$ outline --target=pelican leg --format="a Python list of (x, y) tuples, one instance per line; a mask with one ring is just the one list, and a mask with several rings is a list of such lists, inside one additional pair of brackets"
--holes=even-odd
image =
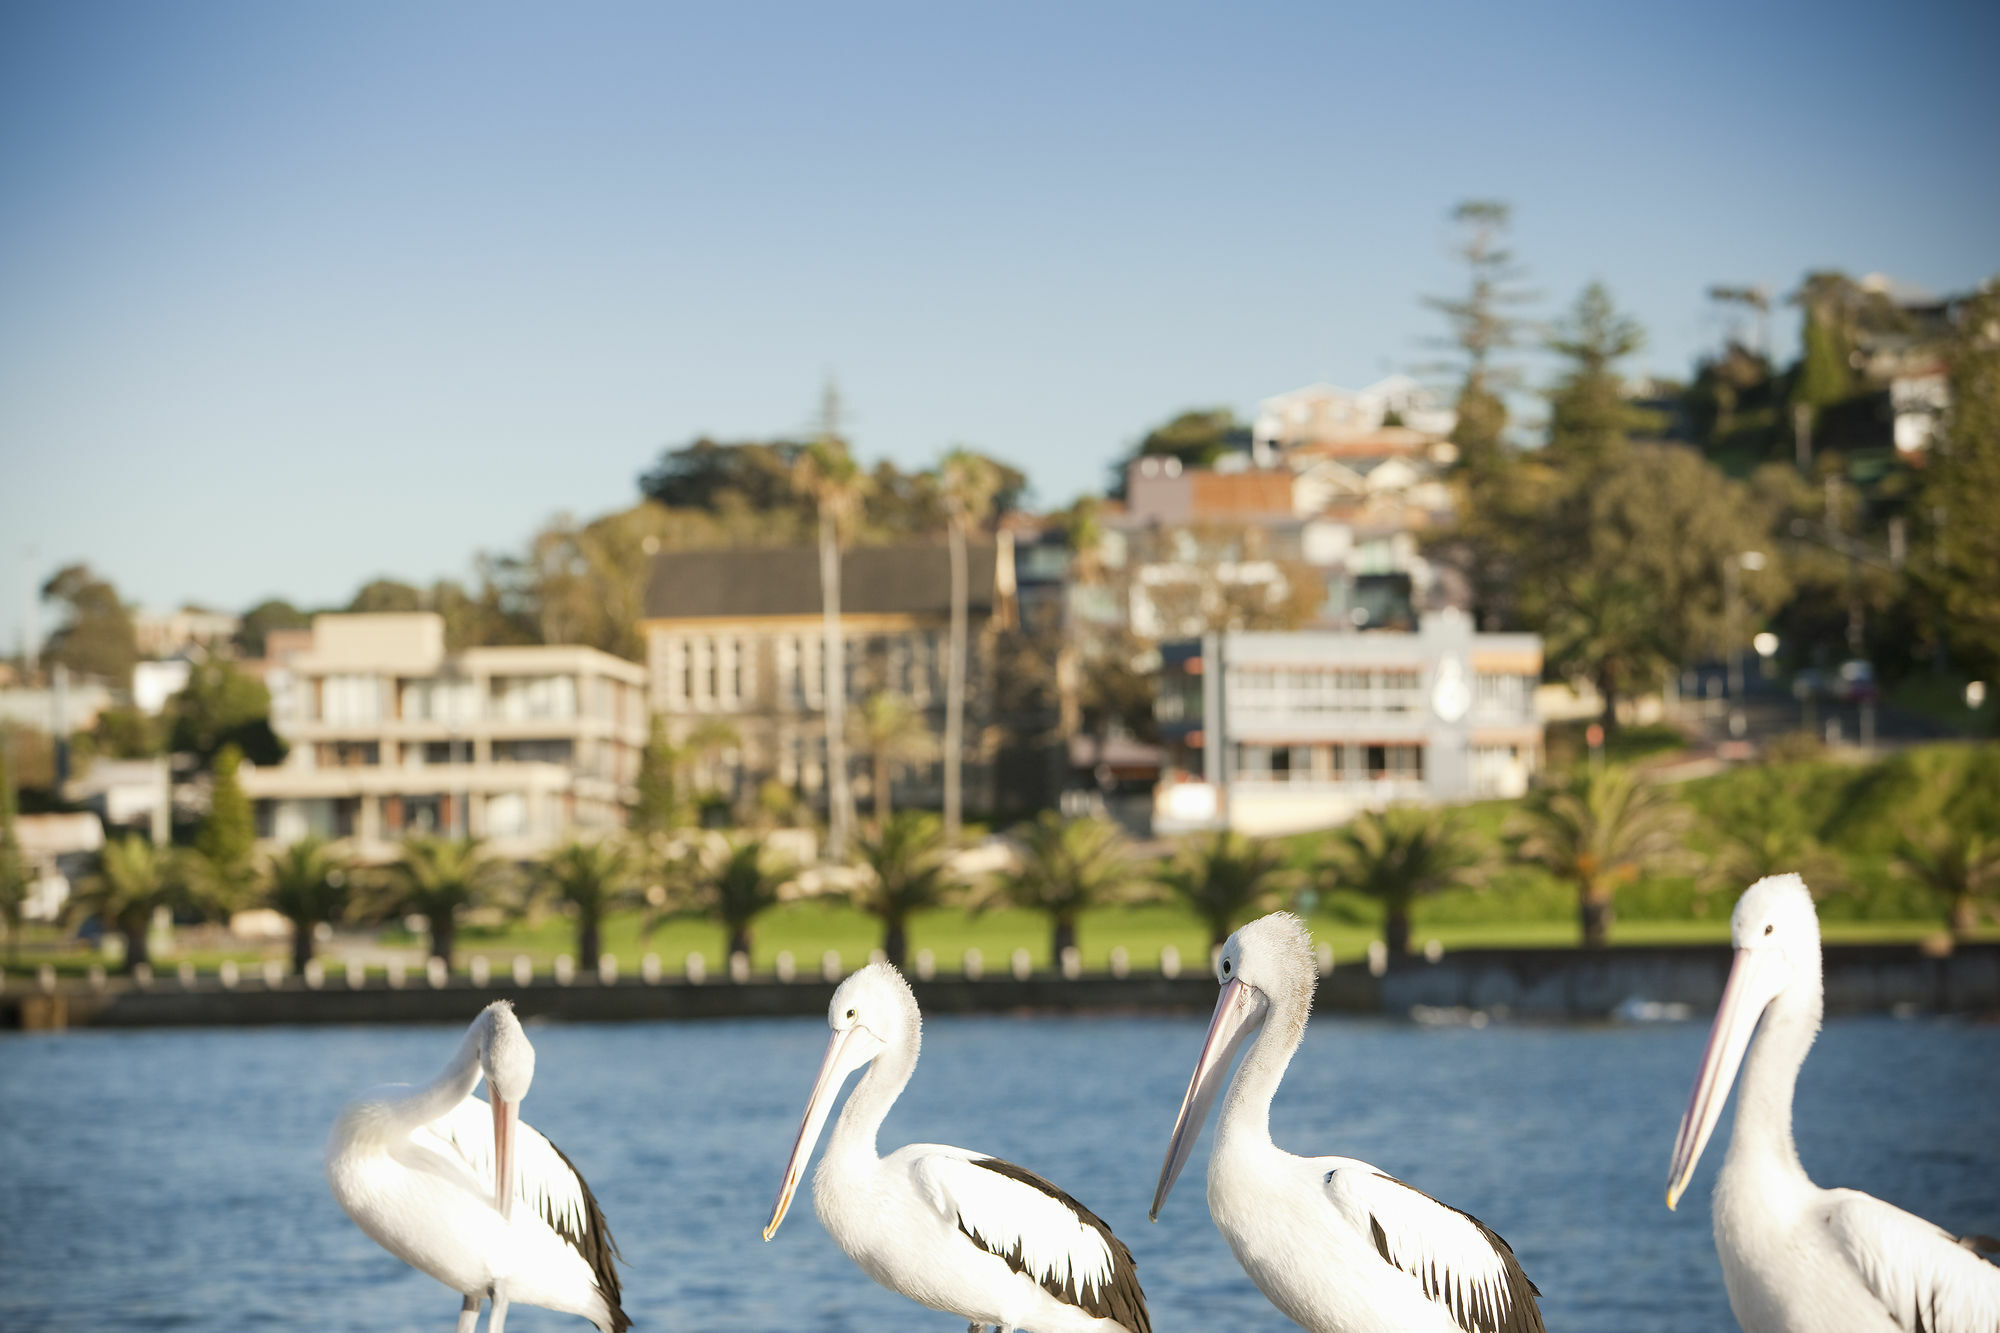
[(468, 1294), (463, 1297), (462, 1310), (454, 1333), (474, 1333), (481, 1306), (481, 1298), (473, 1294)]
[(487, 1324), (488, 1333), (503, 1333), (508, 1304), (508, 1298), (496, 1287), (492, 1299), (492, 1305)]

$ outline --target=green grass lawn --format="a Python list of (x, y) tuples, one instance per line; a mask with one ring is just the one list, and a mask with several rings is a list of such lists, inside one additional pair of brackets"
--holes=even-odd
[[(860, 966), (881, 940), (878, 923), (842, 903), (802, 902), (776, 908), (760, 919), (754, 938), (753, 968), (768, 973), (781, 950), (790, 952), (800, 973), (818, 973), (825, 951), (838, 951), (843, 971)], [(923, 913), (911, 925), (911, 952), (930, 949), (939, 973), (959, 973), (967, 950), (978, 948), (988, 974), (1006, 971), (1015, 948), (1027, 948), (1036, 970), (1050, 968), (1048, 926), (1039, 916), (1017, 911), (996, 911), (977, 916), (949, 910)], [(1123, 947), (1136, 971), (1156, 970), (1164, 948), (1174, 946), (1188, 972), (1206, 969), (1207, 942), (1199, 922), (1177, 907), (1163, 905), (1104, 910), (1086, 914), (1078, 929), (1085, 970), (1104, 971), (1113, 947)], [(639, 915), (627, 914), (608, 921), (603, 941), (626, 975), (635, 974), (645, 952), (658, 953), (665, 975), (683, 975), (688, 954), (699, 953), (710, 976), (724, 971), (724, 936), (720, 928), (700, 921), (671, 921), (642, 941)], [(1434, 937), (1447, 951), (1489, 947), (1570, 947), (1578, 943), (1574, 919), (1460, 920), (1418, 908), (1412, 935), (1419, 946)], [(462, 971), (474, 955), (484, 955), (495, 974), (504, 974), (517, 954), (529, 956), (537, 972), (551, 971), (556, 956), (575, 952), (573, 923), (554, 916), (497, 927), (461, 927), (457, 963)], [(1712, 917), (1674, 920), (1625, 919), (1616, 924), (1614, 942), (1626, 944), (1723, 943), (1728, 939), (1728, 918), (1719, 903)], [(1380, 930), (1349, 901), (1309, 918), (1316, 939), (1332, 943), (1337, 961), (1361, 960)], [(1830, 941), (1914, 942), (1939, 931), (1935, 920), (1826, 921), (1823, 934)], [(45, 961), (64, 976), (81, 976), (100, 955), (60, 943), (52, 933), (36, 940), (8, 970), (17, 981)], [(284, 945), (205, 950), (155, 959), (156, 971), (168, 975), (184, 958), (211, 975), (226, 957), (246, 969), (290, 955)], [(420, 954), (425, 941), (396, 927), (363, 938), (377, 946)], [(358, 937), (346, 936), (329, 953), (337, 955)], [(1980, 938), (2000, 940), (2000, 929), (1988, 929)]]

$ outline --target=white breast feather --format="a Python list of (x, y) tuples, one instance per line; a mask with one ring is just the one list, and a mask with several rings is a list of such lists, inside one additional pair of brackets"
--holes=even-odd
[(977, 1165), (978, 1155), (939, 1145), (921, 1145), (911, 1168), (917, 1187), (947, 1221), (973, 1234), (987, 1249), (1006, 1256), (1019, 1247), (1025, 1271), (1039, 1283), (1067, 1286), (1073, 1279), (1077, 1292), (1109, 1286), (1113, 1259), (1102, 1237), (1061, 1202), (1022, 1182)]
[(1390, 1264), (1424, 1284), (1432, 1299), (1448, 1308), (1461, 1327), (1474, 1327), (1471, 1312), (1481, 1306), (1498, 1316), (1494, 1322), (1503, 1328), (1515, 1299), (1510, 1294), (1505, 1259), (1473, 1219), (1366, 1165), (1353, 1163), (1333, 1166), (1325, 1172), (1325, 1189), (1334, 1206), (1365, 1240), (1374, 1243), (1372, 1222), (1381, 1228)]
[[(524, 1121), (516, 1126), (515, 1202), (568, 1236), (580, 1237), (585, 1234), (586, 1216), (581, 1185), (575, 1173), (548, 1140)], [(492, 1114), (488, 1102), (470, 1097), (426, 1128), (444, 1149), (460, 1157), (490, 1192), (495, 1171)]]
[(1947, 1232), (1927, 1221), (1857, 1190), (1827, 1190), (1826, 1225), (1839, 1248), (1900, 1327), (1919, 1333), (2000, 1333), (2000, 1268), (1963, 1247)]

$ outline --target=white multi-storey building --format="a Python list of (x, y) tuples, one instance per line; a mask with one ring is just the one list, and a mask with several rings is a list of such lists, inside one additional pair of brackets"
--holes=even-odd
[(484, 647), (446, 653), (443, 619), (431, 613), (316, 616), (311, 647), (268, 671), (273, 727), (291, 748), (278, 767), (243, 769), (243, 785), (254, 804), (260, 837), (282, 844), (309, 833), (346, 840), (364, 860), (388, 857), (402, 837), (419, 832), (481, 837), (502, 856), (532, 856), (576, 831), (623, 826), (648, 733), (644, 668), (593, 648), (569, 646)]

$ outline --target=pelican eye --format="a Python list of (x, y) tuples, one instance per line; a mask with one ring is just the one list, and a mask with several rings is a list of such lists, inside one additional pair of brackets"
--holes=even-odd
[(1774, 923), (1767, 923), (1767, 924), (1763, 933), (1767, 936), (1771, 935), (1774, 931)]
[(1221, 964), (1221, 970), (1226, 975), (1230, 973), (1232, 965), (1226, 958)]
[(845, 1017), (850, 1020), (856, 1019), (857, 1012), (854, 1008), (850, 1008), (846, 1013)]

